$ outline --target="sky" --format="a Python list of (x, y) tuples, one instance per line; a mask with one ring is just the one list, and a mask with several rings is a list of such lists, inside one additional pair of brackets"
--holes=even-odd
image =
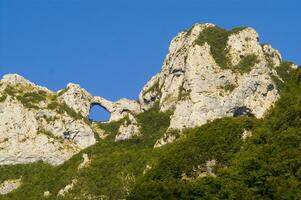
[(249, 26), (255, 28), (260, 36), (260, 42), (273, 44), (271, 45), (280, 51), (284, 60), (292, 61), (301, 65), (301, 0), (295, 0), (157, 0), (148, 1), (136, 0), (14, 0), (0, 0), (0, 77), (8, 73), (17, 73), (37, 84), (45, 86), (54, 91), (65, 88), (69, 82), (77, 83), (93, 94), (115, 101), (121, 98), (137, 99), (140, 91), (146, 82), (160, 70), (171, 40), (179, 32), (189, 28), (196, 23), (213, 23), (228, 30), (238, 26)]

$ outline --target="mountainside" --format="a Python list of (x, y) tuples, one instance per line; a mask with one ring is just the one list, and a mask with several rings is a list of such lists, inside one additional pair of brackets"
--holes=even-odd
[[(0, 105), (1, 110), (0, 114), (1, 118), (0, 125), (1, 140), (0, 147), (0, 164), (12, 164), (27, 163), (39, 161), (43, 161), (53, 165), (61, 164), (79, 151), (96, 143), (96, 137), (104, 137), (102, 130), (95, 128), (88, 120), (89, 111), (92, 104), (100, 104), (111, 112), (111, 121), (119, 120), (127, 115), (132, 116), (132, 113), (139, 113), (140, 107), (137, 102), (124, 99), (114, 103), (100, 97), (94, 97), (86, 91), (75, 84), (68, 84), (67, 88), (57, 92), (53, 92), (43, 87), (37, 86), (18, 75), (13, 74), (4, 76), (0, 83), (1, 98)], [(125, 128), (120, 131), (121, 135), (116, 138), (118, 139), (129, 131)]]
[[(112, 102), (102, 97), (92, 95), (78, 85), (70, 83), (65, 89), (55, 92), (34, 84), (20, 76), (15, 74), (5, 75), (0, 83), (0, 199), (242, 199), (301, 199), (301, 72), (297, 65), (283, 61), (279, 52), (267, 44), (260, 44), (258, 35), (253, 28), (236, 28), (228, 31), (211, 24), (196, 24), (190, 29), (180, 33), (172, 40), (161, 71), (150, 80), (141, 91), (138, 102), (126, 99)], [(99, 105), (110, 113), (109, 122), (91, 122), (88, 118), (92, 105)]]

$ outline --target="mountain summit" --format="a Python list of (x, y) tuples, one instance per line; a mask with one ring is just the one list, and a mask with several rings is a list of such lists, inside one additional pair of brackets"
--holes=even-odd
[[(60, 164), (82, 149), (94, 144), (95, 140), (93, 132), (97, 132), (87, 120), (91, 106), (97, 104), (106, 109), (111, 114), (109, 122), (122, 120), (125, 116), (128, 120), (120, 127), (119, 135), (115, 136), (117, 141), (127, 139), (139, 134), (139, 126), (134, 116), (157, 105), (160, 111), (164, 112), (168, 111), (172, 112), (169, 128), (164, 137), (157, 141), (156, 148), (177, 139), (171, 130), (179, 130), (196, 127), (218, 118), (236, 116), (255, 116), (261, 119), (267, 110), (278, 100), (279, 94), (274, 79), (281, 79), (277, 74), (276, 69), (281, 67), (282, 62), (280, 53), (269, 45), (259, 43), (259, 36), (253, 28), (236, 28), (228, 31), (211, 24), (196, 24), (189, 30), (179, 33), (171, 42), (168, 54), (165, 59), (161, 72), (154, 76), (144, 87), (139, 96), (139, 102), (124, 99), (114, 102), (92, 95), (78, 85), (70, 83), (66, 89), (57, 92), (53, 92), (43, 87), (38, 86), (18, 75), (5, 75), (1, 81), (0, 88), (2, 99), (0, 104), (2, 111), (0, 124), (2, 143), (0, 164), (12, 164), (32, 162), (41, 160), (54, 164)], [(291, 67), (297, 67), (291, 63)]]
[[(53, 170), (58, 165), (66, 166), (67, 171), (60, 172), (68, 177), (69, 184), (64, 180), (58, 184), (64, 188), (47, 188), (43, 184), (44, 197), (47, 198), (54, 193), (61, 197), (66, 195), (80, 183), (92, 181), (80, 176), (79, 171), (86, 169), (96, 170), (96, 166), (102, 166), (105, 170), (107, 161), (103, 161), (105, 155), (118, 162), (122, 159), (127, 167), (130, 162), (125, 162), (121, 152), (134, 159), (133, 163), (139, 162), (121, 173), (115, 168), (118, 181), (112, 188), (118, 187), (121, 193), (108, 194), (103, 190), (98, 199), (123, 198), (129, 195), (136, 180), (144, 181), (148, 178), (154, 181), (154, 177), (144, 174), (160, 172), (151, 169), (159, 170), (177, 165), (164, 165), (170, 161), (157, 155), (173, 156), (181, 151), (188, 154), (184, 158), (179, 154), (179, 162), (199, 154), (204, 156), (186, 164), (191, 167), (178, 166), (177, 181), (190, 181), (200, 177), (216, 177), (217, 167), (226, 167), (233, 155), (242, 149), (243, 142), (253, 135), (252, 128), (261, 120), (268, 120), (271, 113), (277, 116), (277, 111), (271, 111), (281, 99), (281, 91), (289, 81), (294, 81), (294, 88), (298, 83), (298, 66), (292, 63), (283, 61), (280, 53), (267, 44), (261, 44), (257, 33), (254, 29), (247, 27), (225, 30), (212, 24), (196, 24), (190, 29), (179, 33), (172, 41), (160, 72), (151, 78), (139, 94), (139, 101), (124, 99), (113, 102), (99, 96), (94, 96), (77, 84), (69, 83), (65, 89), (55, 92), (35, 84), (16, 74), (5, 75), (0, 82), (0, 165), (8, 166), (42, 162), (43, 169)], [(93, 105), (99, 105), (111, 114), (108, 122), (92, 122), (88, 120), (90, 110)], [(24, 174), (0, 184), (0, 194), (7, 194), (21, 186)], [(211, 152), (210, 145), (195, 143), (199, 136), (201, 142), (211, 141), (216, 151)], [(142, 193), (133, 189), (132, 197), (137, 199)], [(194, 151), (186, 152), (189, 148), (179, 150), (179, 144), (186, 148), (188, 143)], [(80, 193), (81, 198), (91, 199), (87, 193)], [(142, 190), (150, 186), (142, 185), (135, 187)], [(226, 141), (222, 148), (214, 146)], [(216, 142), (212, 138), (226, 137)], [(29, 166), (28, 170), (36, 169), (34, 164)], [(96, 183), (104, 183), (102, 179)], [(195, 130), (188, 135), (189, 130)], [(213, 153), (205, 155), (206, 151)], [(69, 173), (68, 165), (73, 175)], [(85, 188), (89, 193), (91, 188)], [(136, 170), (134, 175), (131, 168)], [(82, 155), (83, 161), (79, 160)], [(57, 177), (52, 180), (61, 179)], [(163, 153), (165, 148), (167, 153)]]

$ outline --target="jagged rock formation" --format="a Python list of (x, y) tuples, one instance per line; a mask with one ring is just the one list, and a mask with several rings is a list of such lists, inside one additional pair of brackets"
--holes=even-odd
[(70, 109), (64, 104), (58, 100), (57, 94), (46, 89), (35, 85), (22, 77), (17, 75), (6, 75), (1, 81), (0, 91), (3, 98), (0, 104), (0, 148), (0, 164), (10, 164), (27, 163), (42, 160), (51, 164), (57, 165), (62, 163), (81, 150), (95, 143), (94, 135), (92, 130), (85, 120)]
[[(124, 140), (140, 134), (140, 126), (135, 116), (158, 104), (160, 111), (172, 111), (170, 126), (164, 137), (157, 141), (155, 147), (159, 147), (174, 140), (179, 137), (180, 132), (176, 131), (201, 125), (218, 118), (245, 115), (261, 118), (270, 107), (280, 98), (273, 79), (277, 74), (275, 69), (280, 66), (282, 61), (280, 53), (269, 45), (260, 45), (259, 36), (253, 28), (238, 28), (228, 31), (222, 29), (212, 24), (196, 24), (189, 30), (179, 33), (172, 41), (169, 48), (169, 52), (165, 59), (161, 72), (154, 76), (144, 87), (139, 96), (139, 102), (123, 99), (113, 102), (98, 96), (94, 96), (76, 84), (69, 83), (66, 89), (55, 92), (36, 85), (17, 75), (5, 75), (0, 83), (0, 164), (13, 164), (35, 162), (41, 160), (54, 165), (62, 163), (81, 150), (95, 143), (94, 133), (99, 134), (100, 139), (105, 139), (107, 134), (87, 120), (92, 105), (99, 105), (110, 113), (110, 121), (124, 120), (114, 141)], [(293, 64), (292, 69), (297, 67)]]
[(130, 113), (138, 113), (140, 109), (139, 103), (124, 99), (114, 103), (100, 97), (94, 97), (78, 85), (74, 84), (68, 84), (67, 88), (56, 93), (51, 91), (46, 88), (38, 86), (18, 75), (14, 74), (4, 76), (0, 83), (0, 145), (0, 164), (14, 164), (35, 162), (40, 160), (55, 165), (60, 164), (67, 160), (82, 149), (94, 144), (96, 141), (94, 137), (93, 128), (87, 119), (91, 105), (98, 104), (102, 106), (111, 113), (111, 120), (118, 120)]
[(140, 113), (140, 105), (138, 102), (130, 100), (124, 98), (119, 100), (116, 102), (112, 102), (101, 97), (97, 96), (93, 96), (84, 89), (79, 86), (80, 85), (69, 83), (66, 89), (58, 92), (62, 94), (58, 97), (67, 104), (71, 108), (75, 111), (83, 116), (88, 117), (91, 106), (95, 105), (99, 105), (110, 113), (110, 121), (116, 121), (121, 119), (125, 117), (129, 113), (137, 114)]
[[(275, 68), (279, 67), (282, 61), (280, 53), (269, 45), (261, 45), (259, 42), (259, 37), (255, 30), (251, 28), (238, 28), (228, 31), (222, 29), (212, 24), (196, 24), (190, 30), (179, 33), (172, 41), (169, 48), (169, 52), (165, 59), (161, 72), (154, 76), (144, 87), (140, 94), (139, 99), (141, 104), (142, 110), (147, 110), (157, 102), (161, 111), (165, 111), (169, 110), (173, 111), (171, 119), (170, 129), (179, 129), (190, 128), (201, 125), (218, 118), (244, 115), (255, 116), (259, 118), (263, 117), (265, 113), (277, 100), (279, 96), (276, 86), (273, 80), (277, 75)], [(170, 141), (166, 135), (165, 139), (167, 143), (173, 141), (173, 137)], [(166, 144), (160, 140), (160, 145)]]

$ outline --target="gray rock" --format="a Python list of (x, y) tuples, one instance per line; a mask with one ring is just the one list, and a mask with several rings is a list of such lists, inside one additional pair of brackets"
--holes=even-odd
[(19, 179), (15, 179), (7, 180), (1, 183), (0, 184), (0, 195), (4, 195), (9, 193), (15, 190), (21, 186), (22, 182), (21, 183), (21, 178)]
[[(126, 139), (139, 133), (139, 129), (136, 120), (132, 114), (138, 114), (140, 111), (140, 104), (134, 101), (123, 99), (116, 102), (112, 102), (101, 97), (93, 96), (77, 84), (68, 83), (67, 88), (56, 93), (45, 88), (34, 84), (19, 75), (13, 74), (9, 75), (5, 75), (0, 82), (0, 96), (6, 95), (6, 99), (0, 103), (0, 165), (7, 164), (19, 164), (43, 161), (53, 165), (57, 165), (61, 164), (83, 149), (95, 144), (93, 125), (87, 121), (91, 106), (97, 104), (103, 107), (111, 113), (110, 121), (119, 120), (130, 114), (130, 124), (123, 124), (120, 128), (120, 134), (116, 140)], [(28, 100), (23, 98), (27, 95), (31, 96)], [(94, 132), (102, 132), (100, 129)], [(36, 97), (40, 95), (44, 98)], [(38, 98), (37, 103), (34, 98)], [(106, 133), (102, 133), (104, 137)]]
[[(0, 83), (0, 164), (14, 164), (35, 162), (40, 160), (55, 165), (62, 163), (83, 149), (96, 143), (94, 131), (104, 140), (107, 134), (93, 123), (87, 122), (90, 110), (93, 105), (99, 105), (110, 113), (109, 122), (121, 120), (128, 117), (121, 125), (115, 140), (124, 140), (140, 135), (140, 127), (135, 116), (140, 113), (148, 110), (158, 103), (161, 111), (172, 111), (170, 126), (165, 135), (155, 143), (156, 148), (176, 140), (180, 135), (169, 134), (174, 130), (179, 130), (196, 127), (218, 118), (245, 115), (259, 118), (263, 117), (268, 109), (272, 107), (279, 97), (276, 85), (272, 80), (272, 76), (278, 76), (275, 68), (279, 67), (282, 61), (280, 53), (269, 45), (260, 45), (258, 35), (254, 29), (246, 28), (233, 32), (229, 35), (224, 49), (229, 60), (228, 67), (220, 66), (213, 56), (210, 45), (206, 42), (199, 44), (195, 43), (204, 30), (216, 26), (212, 24), (195, 24), (191, 30), (179, 33), (171, 42), (168, 53), (164, 61), (161, 71), (146, 84), (139, 95), (139, 102), (126, 99), (120, 99), (116, 103), (99, 96), (94, 96), (78, 85), (72, 83), (68, 84), (66, 89), (55, 92), (51, 91), (44, 87), (38, 86), (16, 74), (5, 75)], [(256, 57), (256, 62), (244, 73), (239, 72), (243, 66), (239, 64), (250, 56)], [(32, 100), (24, 99), (26, 93), (31, 98), (43, 96)], [(292, 64), (292, 69), (298, 66)], [(237, 70), (233, 70), (233, 65)]]
[[(232, 66), (238, 66), (242, 59), (251, 55), (256, 56), (257, 60), (252, 67), (250, 71), (242, 73), (229, 69), (225, 69), (218, 65), (211, 53), (211, 46), (205, 42), (202, 46), (195, 44), (195, 40), (206, 28), (215, 26), (211, 24), (197, 24), (188, 32), (181, 32), (173, 39), (170, 45), (169, 52), (164, 61), (161, 72), (152, 78), (144, 87), (140, 94), (139, 99), (142, 110), (147, 110), (153, 106), (159, 100), (159, 107), (161, 111), (173, 110), (169, 129), (179, 129), (190, 128), (201, 125), (218, 118), (243, 115), (251, 115), (259, 118), (263, 117), (265, 113), (278, 99), (279, 95), (271, 76), (277, 74), (274, 68), (279, 66), (281, 62), (281, 57), (280, 53), (269, 45), (260, 45), (258, 35), (254, 29), (250, 28), (246, 28), (229, 35), (226, 47), (227, 54)], [(161, 139), (156, 146), (160, 146), (163, 144)], [(269, 61), (267, 57), (271, 58), (272, 68)], [(168, 140), (169, 143), (174, 140)]]
[(139, 136), (140, 134), (140, 127), (134, 116), (132, 114), (128, 114), (127, 118), (124, 122), (119, 128), (118, 133), (115, 138), (115, 141), (126, 140), (132, 138), (134, 136)]

